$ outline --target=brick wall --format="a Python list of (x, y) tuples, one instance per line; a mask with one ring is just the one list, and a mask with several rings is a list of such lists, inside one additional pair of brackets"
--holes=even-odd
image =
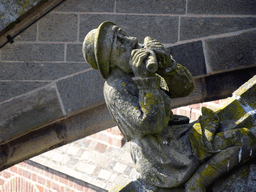
[(40, 165), (28, 160), (23, 162), (9, 168), (1, 172), (0, 173), (0, 192), (104, 192), (105, 190), (99, 188), (87, 183), (77, 179), (75, 179), (69, 176), (58, 172)]

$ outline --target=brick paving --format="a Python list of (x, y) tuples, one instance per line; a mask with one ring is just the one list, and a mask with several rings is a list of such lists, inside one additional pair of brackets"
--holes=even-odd
[(118, 147), (99, 140), (94, 139), (95, 135), (87, 137), (61, 147), (42, 154), (31, 159), (33, 161), (50, 168), (73, 177), (80, 180), (84, 181), (96, 186), (104, 189), (109, 190), (116, 186), (118, 184), (124, 184), (130, 181), (135, 179), (137, 174), (130, 155), (129, 150), (129, 143), (125, 143), (124, 147)]

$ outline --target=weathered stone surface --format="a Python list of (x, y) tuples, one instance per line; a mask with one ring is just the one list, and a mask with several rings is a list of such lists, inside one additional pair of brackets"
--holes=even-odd
[(116, 12), (129, 13), (149, 13), (168, 14), (185, 14), (186, 8), (186, 1), (184, 0), (163, 1), (147, 0), (129, 1), (125, 0), (120, 0), (116, 2)]
[(19, 35), (15, 37), (14, 41), (36, 41), (37, 31), (37, 24), (34, 24), (28, 28), (20, 34)]
[(46, 63), (24, 62), (14, 63), (4, 62), (0, 62), (0, 80), (53, 80), (69, 75), (73, 74), (86, 69), (89, 68), (88, 64), (84, 63)]
[(45, 44), (39, 43), (29, 44), (15, 43), (13, 44), (8, 44), (0, 50), (1, 58), (1, 60), (12, 61), (63, 61), (64, 59), (64, 45), (62, 44)]
[(39, 25), (39, 40), (44, 41), (54, 41), (69, 42), (76, 41), (77, 39), (77, 27), (78, 19), (76, 14), (56, 14), (52, 13), (54, 14), (48, 14), (47, 16), (40, 20)]
[(205, 40), (206, 56), (208, 63), (209, 72), (216, 72), (218, 71), (239, 68), (256, 65), (256, 30), (250, 30), (250, 31), (238, 34), (234, 36), (212, 39)]
[(73, 11), (80, 12), (113, 12), (114, 10), (114, 0), (107, 0), (109, 1), (103, 0), (86, 1), (76, 0), (66, 0), (66, 2), (65, 2), (57, 8), (54, 10), (56, 11), (75, 12)]
[(201, 40), (196, 42), (188, 43), (175, 46), (167, 48), (170, 50), (170, 54), (173, 56), (176, 61), (184, 66), (191, 72), (193, 76), (202, 75), (206, 74), (206, 70), (205, 61), (202, 44)]
[(249, 108), (254, 108), (252, 109), (256, 110), (256, 107), (255, 98), (254, 98), (256, 94), (256, 76), (253, 77), (253, 78), (248, 81), (248, 82), (244, 84), (237, 90), (232, 94), (236, 97), (239, 97), (241, 100), (246, 102), (246, 105), (249, 105)]
[(67, 46), (67, 50), (66, 59), (67, 61), (78, 62), (85, 62), (82, 52), (82, 44), (68, 44)]
[(256, 169), (255, 158), (244, 164), (246, 165), (239, 166), (229, 173), (218, 180), (211, 188), (213, 192), (221, 192), (219, 191), (228, 192), (244, 192), (255, 191), (256, 186), (255, 179), (255, 173)]
[(214, 1), (214, 3), (210, 0), (188, 0), (188, 13), (191, 14), (221, 14), (240, 15), (255, 15), (256, 13), (255, 9), (256, 5), (256, 2), (253, 0), (242, 0), (244, 1), (238, 0), (228, 0)]
[(39, 126), (62, 117), (63, 115), (59, 102), (55, 88), (51, 85), (50, 85), (34, 92), (30, 92), (26, 94), (14, 99), (0, 105), (1, 112), (0, 119), (1, 142), (3, 142), (19, 136), (23, 134), (28, 131), (30, 131)]
[(208, 36), (221, 34), (224, 33), (233, 32), (245, 29), (255, 28), (256, 26), (256, 18), (251, 17), (247, 18), (228, 18), (208, 17), (183, 17), (181, 18), (180, 31), (180, 38), (181, 40), (185, 40), (204, 37)]
[[(177, 42), (178, 38), (178, 17), (174, 16), (173, 17), (165, 16), (146, 16), (138, 15), (140, 16), (128, 15), (117, 15), (119, 16), (111, 15), (81, 15), (80, 32), (80, 41), (83, 41), (86, 34), (93, 28), (97, 28), (100, 23), (104, 21), (109, 20), (115, 23), (124, 29), (129, 35), (137, 37), (139, 40), (139, 42), (143, 42), (144, 36), (149, 36), (157, 40), (162, 43), (173, 43)], [(89, 22), (93, 20), (93, 23)]]
[(50, 83), (46, 82), (21, 82), (11, 81), (7, 81), (5, 82), (0, 82), (0, 102), (4, 101), (11, 98), (22, 94), (30, 91), (36, 88), (42, 87), (43, 86)]
[(101, 76), (99, 71), (95, 71), (91, 70), (90, 71), (84, 72), (73, 76), (66, 79), (61, 80), (57, 82), (57, 86), (65, 108), (68, 115), (69, 114), (70, 114), (94, 105), (99, 103), (103, 103), (104, 102), (103, 91), (102, 93), (104, 79)]
[(0, 31), (4, 29), (7, 25), (14, 21), (20, 16), (28, 10), (34, 6), (40, 1), (38, 0), (29, 0), (25, 1), (15, 0), (10, 1), (8, 0), (2, 0), (0, 3)]

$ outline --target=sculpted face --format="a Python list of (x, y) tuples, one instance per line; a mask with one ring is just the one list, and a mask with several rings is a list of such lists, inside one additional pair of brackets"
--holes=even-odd
[(129, 65), (129, 60), (131, 55), (131, 51), (139, 46), (138, 44), (138, 40), (136, 37), (132, 37), (127, 34), (123, 29), (119, 28), (118, 28), (115, 34), (115, 35), (112, 48), (111, 57), (111, 67), (117, 67), (122, 70), (122, 71), (127, 73), (131, 73), (132, 71)]

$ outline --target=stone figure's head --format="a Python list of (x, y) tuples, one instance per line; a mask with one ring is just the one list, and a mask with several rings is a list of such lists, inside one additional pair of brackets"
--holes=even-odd
[(83, 43), (83, 55), (88, 64), (94, 69), (99, 70), (105, 79), (110, 75), (111, 69), (117, 67), (127, 73), (131, 73), (132, 72), (129, 66), (129, 61), (131, 54), (132, 49), (137, 48), (138, 44), (138, 40), (134, 37), (128, 36), (126, 32), (115, 24), (109, 21), (106, 21), (99, 25), (99, 27), (90, 31), (86, 36)]

